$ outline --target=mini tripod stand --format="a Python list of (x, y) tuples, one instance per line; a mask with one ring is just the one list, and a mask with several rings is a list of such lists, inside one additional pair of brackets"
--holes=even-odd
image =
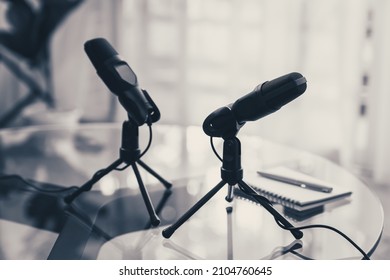
[[(140, 159), (141, 155), (139, 148), (139, 131), (138, 126), (133, 120), (128, 120), (123, 123), (122, 128), (122, 141), (120, 151), (120, 157), (106, 168), (99, 171), (88, 181), (73, 193), (64, 198), (66, 203), (70, 203), (83, 192), (88, 191), (92, 188), (92, 186), (102, 178), (113, 170), (117, 170), (122, 171), (131, 165), (137, 180), (143, 198), (153, 226), (159, 225), (160, 221), (153, 206), (149, 195), (145, 187), (138, 169), (137, 164), (144, 168), (148, 172), (156, 178), (168, 189), (173, 185), (164, 179)], [(122, 168), (117, 167), (125, 162), (126, 166)]]
[[(251, 187), (243, 181), (243, 171), (241, 167), (241, 145), (239, 140), (236, 136), (231, 138), (224, 139), (223, 153), (221, 175), (222, 180), (202, 198), (180, 218), (172, 225), (162, 231), (162, 235), (166, 238), (170, 238), (174, 232), (196, 212), (218, 192), (223, 186), (228, 185), (228, 193), (226, 197), (226, 201), (232, 201), (233, 197), (233, 188), (237, 186), (248, 195), (252, 197), (269, 212), (273, 215), (276, 220), (288, 228), (294, 227), (279, 213), (273, 208), (271, 203), (264, 197), (260, 195)], [(295, 238), (299, 239), (303, 237), (303, 233), (301, 231), (294, 229), (289, 230)]]

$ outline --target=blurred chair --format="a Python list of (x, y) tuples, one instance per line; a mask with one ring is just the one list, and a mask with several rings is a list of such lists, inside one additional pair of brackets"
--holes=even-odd
[(54, 32), (58, 26), (62, 23), (66, 16), (83, 2), (83, 0), (39, 0), (39, 7), (33, 7), (30, 1), (22, 0), (0, 0), (7, 3), (6, 19), (13, 28), (9, 31), (0, 30), (0, 60), (14, 75), (19, 80), (26, 85), (29, 91), (25, 97), (20, 99), (10, 110), (0, 116), (0, 128), (4, 127), (16, 118), (22, 111), (26, 107), (32, 104), (38, 99), (42, 101), (50, 108), (55, 108), (55, 100), (53, 91), (50, 49), (50, 42)]

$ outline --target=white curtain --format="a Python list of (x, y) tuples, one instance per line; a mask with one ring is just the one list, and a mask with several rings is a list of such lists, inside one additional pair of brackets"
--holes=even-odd
[(59, 29), (54, 38), (52, 47), (53, 53), (54, 80), (56, 100), (61, 108), (66, 109), (79, 109), (80, 117), (83, 121), (105, 121), (112, 120), (112, 114), (113, 97), (97, 75), (96, 72), (84, 51), (84, 43), (88, 40), (98, 37), (104, 37), (115, 46), (117, 43), (117, 24), (119, 11), (117, 10), (120, 0), (109, 1), (99, 0), (86, 0), (80, 8), (74, 12), (68, 20)]
[(123, 2), (123, 33), (121, 44), (124, 56), (137, 73), (142, 87), (147, 88), (160, 107), (162, 115), (161, 122), (200, 125), (208, 114), (219, 107), (226, 105), (252, 90), (258, 84), (293, 71), (301, 72), (308, 80), (308, 90), (300, 97), (273, 114), (255, 122), (247, 123), (240, 133), (250, 133), (260, 135), (277, 142), (311, 151), (328, 157), (346, 166), (350, 166), (354, 158), (361, 87), (362, 65), (362, 52), (368, 5), (368, 0), (323, 1), (317, 0), (233, 0), (202, 0), (192, 1), (170, 0), (132, 0)]
[[(106, 37), (137, 74), (141, 87), (147, 90), (160, 108), (162, 116), (160, 123), (173, 123), (183, 125), (201, 125), (206, 116), (214, 110), (232, 102), (252, 90), (258, 84), (293, 71), (301, 72), (308, 80), (308, 88), (304, 94), (277, 112), (258, 121), (247, 123), (240, 133), (249, 133), (263, 136), (271, 140), (317, 153), (327, 157), (353, 170), (357, 166), (373, 171), (376, 179), (383, 182), (388, 181), (389, 149), (387, 143), (390, 137), (387, 106), (389, 99), (387, 78), (390, 68), (389, 2), (382, 0), (210, 0), (117, 0), (113, 1), (95, 0), (86, 0), (65, 22), (58, 30), (53, 40), (53, 60), (55, 95), (62, 108), (76, 108), (81, 111), (81, 118), (86, 121), (123, 120), (126, 116), (124, 111), (96, 74), (83, 49), (85, 41), (97, 37)], [(14, 100), (19, 91), (17, 82), (9, 78), (4, 68), (0, 67), (2, 88), (0, 109)], [(359, 108), (362, 104), (368, 108), (366, 116), (359, 114)], [(373, 37), (367, 38), (368, 27), (373, 29)], [(368, 85), (362, 82), (365, 75), (369, 77)]]
[(390, 16), (390, 1), (375, 0), (374, 3), (375, 22), (374, 29), (373, 58), (372, 83), (371, 83), (369, 95), (369, 144), (366, 156), (366, 167), (373, 172), (373, 178), (376, 182), (389, 185), (390, 181), (390, 103)]

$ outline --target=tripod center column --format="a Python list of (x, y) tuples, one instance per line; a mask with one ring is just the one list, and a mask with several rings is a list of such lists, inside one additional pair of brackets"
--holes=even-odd
[(240, 142), (238, 138), (235, 137), (230, 139), (225, 139), (223, 149), (223, 158), (222, 156), (223, 161), (221, 169), (221, 178), (230, 185), (235, 185), (242, 180), (243, 176), (243, 170), (241, 166), (241, 146)]
[(125, 163), (129, 164), (133, 163), (138, 160), (140, 155), (139, 142), (139, 129), (138, 125), (133, 122), (129, 120), (130, 121), (125, 121), (122, 126), (122, 141), (120, 151), (120, 157)]

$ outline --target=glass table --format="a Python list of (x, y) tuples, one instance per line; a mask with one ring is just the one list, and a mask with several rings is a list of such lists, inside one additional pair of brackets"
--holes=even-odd
[[(224, 187), (202, 207), (168, 239), (162, 237), (162, 230), (174, 222), (220, 181), (220, 162), (210, 147), (210, 140), (199, 127), (183, 127), (157, 124), (153, 126), (153, 143), (142, 160), (173, 185), (171, 189), (166, 189), (154, 176), (140, 169), (142, 178), (161, 223), (156, 227), (151, 226), (150, 219), (133, 170), (129, 168), (110, 172), (94, 185), (90, 191), (84, 192), (69, 204), (64, 202), (64, 198), (74, 191), (74, 187), (82, 185), (96, 173), (118, 159), (121, 142), (122, 123), (101, 123), (72, 126), (40, 126), (0, 130), (0, 255), (0, 259), (216, 259), (361, 259), (363, 255), (344, 238), (336, 232), (322, 228), (305, 229), (303, 239), (297, 240), (287, 231), (279, 227), (272, 216), (262, 206), (236, 196), (231, 203), (225, 200), (228, 190)], [(251, 172), (277, 166), (284, 166), (335, 184), (349, 186), (353, 191), (350, 198), (326, 205), (324, 210), (309, 217), (301, 218), (289, 215), (281, 205), (275, 203), (274, 207), (296, 226), (319, 224), (332, 226), (347, 235), (371, 256), (380, 241), (384, 220), (382, 206), (378, 199), (363, 182), (339, 166), (321, 157), (274, 143), (258, 137), (241, 134), (242, 152), (242, 166), (244, 170), (244, 177)], [(147, 128), (141, 127), (139, 137), (141, 150), (146, 148), (149, 137)], [(221, 154), (223, 142), (215, 139), (216, 150)]]

